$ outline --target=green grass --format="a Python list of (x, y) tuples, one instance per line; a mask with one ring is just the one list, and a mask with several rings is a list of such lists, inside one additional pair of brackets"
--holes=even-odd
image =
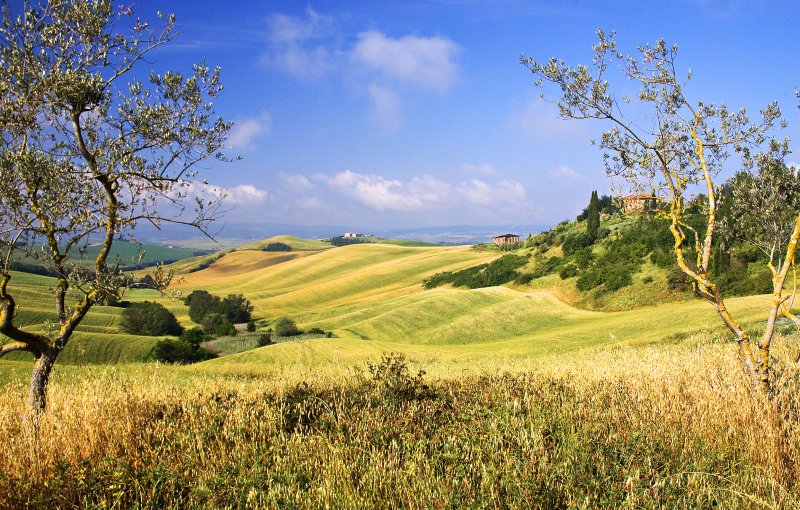
[[(304, 329), (316, 327), (333, 332), (339, 338), (303, 340), (229, 356), (200, 365), (204, 370), (253, 373), (282, 365), (314, 367), (342, 359), (358, 362), (382, 352), (402, 352), (414, 360), (448, 364), (498, 363), (508, 359), (523, 361), (540, 356), (570, 352), (612, 344), (640, 345), (674, 341), (700, 331), (721, 332), (719, 321), (712, 308), (695, 299), (619, 312), (596, 312), (576, 309), (546, 290), (499, 287), (471, 290), (442, 288), (426, 291), (419, 286), (423, 278), (436, 272), (464, 267), (495, 258), (498, 254), (451, 247), (408, 247), (379, 244), (361, 244), (314, 252), (271, 253), (248, 250), (230, 252), (208, 269), (186, 275), (175, 288), (185, 295), (198, 287), (216, 294), (242, 293), (255, 304), (255, 318), (273, 319), (288, 314)], [(87, 317), (60, 361), (70, 363), (143, 361), (158, 338), (123, 336), (118, 327), (120, 308), (96, 307)], [(54, 319), (50, 278), (15, 273), (10, 290), (19, 293), (19, 324), (40, 332)], [(746, 324), (764, 320), (767, 307), (763, 296), (729, 299), (730, 309)], [(128, 290), (125, 300), (157, 300), (174, 312), (185, 327), (194, 327), (180, 298), (170, 299), (153, 290)]]
[[(141, 362), (158, 339), (119, 334), (119, 308), (97, 307), (89, 315), (54, 368), (49, 407), (37, 436), (25, 425), (25, 396), (31, 361), (0, 359), (0, 434), (15, 438), (0, 453), (0, 507), (195, 508), (390, 508), (532, 507), (546, 508), (798, 508), (800, 469), (784, 464), (781, 455), (800, 459), (800, 429), (792, 410), (799, 409), (795, 356), (800, 340), (791, 327), (776, 338), (775, 402), (790, 412), (779, 427), (772, 427), (775, 406), (753, 389), (711, 306), (694, 299), (619, 312), (582, 311), (555, 297), (553, 291), (508, 287), (423, 290), (419, 283), (425, 275), (478, 263), (499, 256), (460, 248), (431, 248), (368, 244), (291, 255), (244, 250), (229, 253), (209, 268), (189, 275), (176, 288), (186, 293), (201, 287), (221, 295), (241, 292), (254, 301), (262, 318), (290, 315), (303, 330), (315, 327), (334, 332), (335, 338), (306, 338), (255, 348), (252, 336), (215, 340), (221, 358), (184, 367)], [(11, 289), (21, 300), (20, 321), (34, 331), (52, 319), (52, 279), (14, 273)], [(749, 328), (759, 328), (768, 308), (765, 295), (728, 300), (729, 307)], [(151, 290), (129, 290), (126, 300), (159, 300), (190, 325), (185, 305)], [(409, 371), (369, 372), (390, 352), (405, 355)], [(419, 368), (427, 372), (423, 379), (413, 378)]]
[(271, 237), (266, 239), (240, 246), (235, 250), (261, 250), (269, 244), (278, 242), (286, 244), (291, 247), (293, 251), (315, 251), (324, 250), (332, 248), (330, 244), (320, 240), (312, 240), (286, 235), (280, 235)]

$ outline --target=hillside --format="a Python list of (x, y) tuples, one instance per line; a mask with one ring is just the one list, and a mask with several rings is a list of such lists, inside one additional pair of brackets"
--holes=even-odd
[[(123, 270), (134, 270), (152, 266), (158, 263), (170, 264), (189, 259), (202, 259), (215, 256), (211, 250), (200, 250), (193, 248), (166, 246), (159, 244), (142, 244), (121, 240), (114, 240), (108, 261), (114, 264), (118, 263)], [(93, 265), (101, 246), (94, 244), (86, 247), (82, 250), (74, 249), (70, 252), (70, 261), (77, 264)], [(44, 273), (48, 270), (40, 261), (32, 257), (25, 257), (12, 263), (12, 268), (34, 273)]]
[(368, 303), (393, 296), (418, 292), (423, 279), (438, 271), (460, 269), (497, 258), (498, 253), (473, 251), (468, 247), (412, 247), (367, 243), (314, 252), (269, 253), (241, 249), (226, 255), (206, 269), (185, 275), (174, 287), (185, 292), (195, 289), (204, 289), (216, 294), (243, 293), (254, 303), (256, 316), (275, 317), (289, 313), (321, 311), (334, 306)]
[[(549, 274), (525, 284), (474, 289), (444, 288), (425, 290), (420, 283), (434, 274), (459, 270), (497, 260), (500, 252), (462, 247), (415, 247), (370, 243), (321, 250), (280, 252), (240, 249), (218, 255), (206, 269), (180, 275), (171, 289), (186, 295), (199, 288), (221, 296), (241, 293), (252, 301), (262, 331), (275, 319), (290, 315), (302, 329), (317, 328), (335, 333), (334, 339), (316, 339), (271, 346), (201, 364), (211, 370), (252, 372), (284, 364), (318, 366), (335, 360), (364, 359), (388, 351), (404, 352), (418, 361), (466, 364), (489, 359), (524, 359), (611, 344), (639, 345), (678, 341), (700, 331), (720, 331), (718, 320), (711, 308), (698, 301), (682, 299), (654, 306), (614, 312), (592, 311), (577, 308), (563, 299), (573, 282)], [(67, 362), (118, 362), (144, 360), (157, 339), (124, 335), (118, 328), (120, 308), (98, 307), (87, 318), (61, 359)], [(49, 288), (54, 284), (51, 278), (16, 273), (12, 281), (20, 296), (20, 322), (32, 330), (41, 330), (54, 316)], [(172, 310), (186, 328), (193, 326), (184, 303), (148, 289), (127, 290), (125, 300), (156, 300)], [(763, 296), (732, 299), (729, 306), (747, 322), (760, 321), (764, 308)], [(614, 294), (617, 300), (627, 292), (639, 292), (642, 286), (660, 283), (638, 281)], [(298, 247), (319, 247), (316, 243), (283, 238)], [(522, 253), (538, 248), (521, 248)]]

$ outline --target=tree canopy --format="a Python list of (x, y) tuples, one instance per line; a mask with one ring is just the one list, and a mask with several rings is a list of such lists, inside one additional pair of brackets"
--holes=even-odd
[[(712, 272), (712, 254), (719, 241), (717, 220), (719, 187), (715, 180), (732, 154), (741, 155), (743, 168), (750, 169), (758, 151), (765, 151), (763, 158), (781, 160), (788, 151), (788, 141), (775, 138), (773, 131), (780, 121), (781, 111), (776, 102), (765, 105), (759, 119), (751, 119), (744, 109), (730, 109), (726, 104), (693, 100), (685, 93), (692, 73), (681, 74), (677, 63), (678, 47), (660, 39), (653, 44), (639, 45), (631, 55), (618, 50), (615, 34), (598, 30), (591, 65), (572, 66), (554, 57), (545, 61), (523, 56), (520, 61), (533, 73), (535, 86), (553, 88), (560, 94), (557, 104), (561, 117), (572, 119), (596, 119), (610, 126), (599, 139), (607, 172), (613, 178), (621, 179), (632, 192), (653, 194), (666, 202), (665, 212), (674, 241), (674, 253), (680, 270), (691, 279), (695, 292), (715, 307), (723, 322), (735, 337), (747, 369), (765, 386), (769, 385), (770, 347), (779, 310), (786, 308), (783, 290), (787, 273), (794, 264), (794, 250), (800, 234), (800, 216), (796, 210), (785, 218), (775, 219), (787, 223), (781, 235), (785, 235), (786, 254), (776, 259), (774, 250), (769, 264), (773, 269), (773, 294), (765, 331), (754, 345), (749, 334), (731, 314)], [(687, 207), (699, 186), (703, 191), (704, 228), (698, 231), (687, 219)], [(775, 216), (775, 208), (762, 205), (753, 213)], [(615, 86), (624, 91), (632, 85), (637, 95), (620, 95), (614, 92)], [(755, 193), (774, 207), (778, 198)]]
[[(114, 240), (145, 221), (158, 225), (164, 221), (184, 223), (204, 230), (217, 215), (219, 201), (197, 198), (196, 164), (208, 158), (225, 159), (222, 146), (231, 126), (215, 114), (213, 101), (222, 91), (218, 71), (201, 62), (186, 72), (133, 72), (147, 67), (146, 56), (176, 37), (174, 17), (159, 13), (150, 20), (134, 15), (132, 7), (117, 6), (109, 0), (26, 3), (12, 7), (4, 2), (0, 34), (0, 250), (0, 332), (6, 341), (0, 348), (0, 355), (16, 350), (29, 351), (36, 357), (31, 383), (30, 406), (44, 409), (46, 385), (55, 360), (92, 306), (117, 292), (122, 274), (108, 257)], [(23, 255), (44, 260), (56, 276), (54, 303), (57, 320), (53, 330), (37, 334), (17, 328), (14, 320), (16, 306), (10, 264)], [(99, 240), (101, 245), (91, 270), (79, 270), (70, 263), (71, 250)], [(165, 287), (171, 275), (160, 269), (153, 274), (158, 287)]]

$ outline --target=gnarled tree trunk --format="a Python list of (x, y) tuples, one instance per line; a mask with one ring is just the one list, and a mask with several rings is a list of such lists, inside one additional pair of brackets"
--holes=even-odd
[(55, 349), (49, 349), (41, 354), (36, 361), (32, 373), (29, 392), (29, 405), (34, 414), (45, 410), (47, 401), (47, 392), (50, 376), (59, 351)]

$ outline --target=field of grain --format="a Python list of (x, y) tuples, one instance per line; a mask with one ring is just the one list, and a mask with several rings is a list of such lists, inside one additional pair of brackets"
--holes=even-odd
[[(14, 438), (0, 453), (0, 508), (318, 508), (797, 508), (799, 443), (796, 417), (789, 410), (798, 408), (798, 374), (791, 364), (776, 378), (777, 399), (789, 414), (777, 429), (775, 410), (750, 384), (731, 345), (700, 334), (670, 346), (594, 348), (577, 354), (539, 356), (522, 365), (497, 361), (481, 373), (464, 372), (461, 365), (406, 364), (400, 357), (366, 356), (371, 365), (347, 357), (310, 371), (294, 366), (272, 367), (259, 376), (224, 375), (203, 364), (185, 368), (151, 365), (62, 367), (52, 384), (51, 405), (35, 436), (26, 425), (21, 362), (0, 362), (6, 381), (0, 400), (0, 434)], [(800, 345), (796, 337), (780, 339), (782, 359)], [(437, 373), (418, 376), (420, 367)]]
[[(50, 389), (50, 405), (35, 435), (24, 407), (30, 360), (0, 360), (0, 434), (14, 439), (0, 454), (0, 508), (331, 508), (497, 508), (798, 508), (800, 375), (791, 361), (800, 347), (800, 337), (790, 328), (775, 341), (778, 366), (770, 399), (752, 388), (732, 344), (705, 302), (690, 300), (614, 313), (578, 310), (546, 291), (508, 288), (422, 290), (419, 281), (434, 272), (476, 264), (498, 256), (462, 248), (434, 248), (371, 244), (307, 252), (271, 253), (241, 249), (225, 255), (207, 268), (187, 275), (172, 289), (185, 294), (199, 287), (218, 294), (242, 293), (253, 301), (263, 324), (287, 314), (303, 328), (318, 327), (333, 333), (333, 338), (312, 338), (266, 346), (183, 367), (142, 362), (157, 339), (119, 333), (119, 308), (96, 307), (57, 364)], [(21, 303), (20, 322), (39, 331), (54, 317), (50, 309), (52, 279), (15, 273), (12, 280)], [(763, 295), (729, 300), (731, 310), (756, 332), (766, 309)], [(142, 289), (127, 292), (126, 300), (159, 300), (191, 326), (183, 301)]]

